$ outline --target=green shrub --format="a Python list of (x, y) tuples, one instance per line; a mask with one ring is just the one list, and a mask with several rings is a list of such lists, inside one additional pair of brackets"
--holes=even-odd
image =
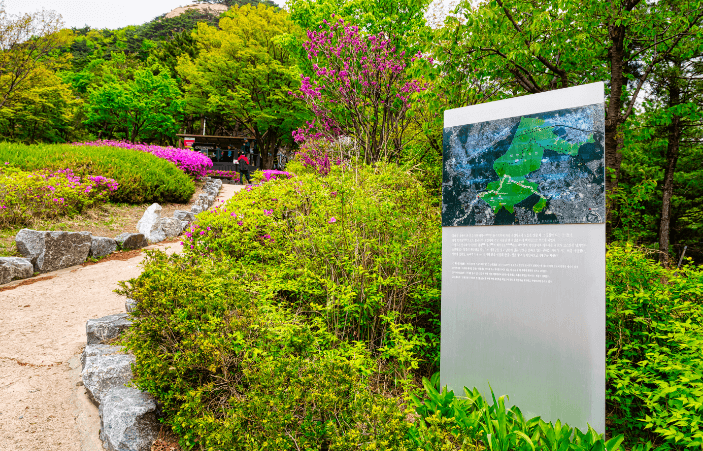
[[(270, 278), (270, 285), (283, 305), (314, 317), (321, 316), (340, 340), (364, 341), (372, 352), (385, 355), (393, 367), (394, 378), (405, 379), (421, 364), (423, 374), (433, 374), (438, 365), (441, 255), (441, 231), (438, 208), (432, 204), (432, 199), (412, 175), (392, 165), (362, 166), (352, 170), (334, 166), (329, 175), (322, 177), (297, 165), (288, 168), (298, 175), (291, 179), (273, 181), (240, 193), (217, 211), (200, 214), (197, 227), (186, 238), (186, 247), (191, 254), (263, 265), (260, 276)], [(393, 355), (399, 347), (410, 351), (402, 357)]]
[(120, 148), (104, 147), (75, 146), (64, 144), (29, 145), (6, 143), (0, 143), (0, 164), (6, 162), (25, 170), (38, 170), (47, 169), (51, 170), (70, 169), (78, 176), (98, 175), (114, 179), (119, 183), (119, 188), (109, 195), (112, 202), (136, 203), (159, 202), (174, 202), (183, 203), (188, 202), (195, 190), (194, 182), (172, 163), (150, 154)]
[(643, 443), (642, 449), (649, 449), (646, 443), (651, 441), (659, 450), (667, 450), (703, 447), (703, 358), (701, 352), (703, 342), (703, 270), (688, 266), (677, 271), (664, 270), (642, 251), (629, 245), (611, 245), (608, 250), (607, 302), (607, 405), (609, 430), (625, 434), (628, 444)]
[(373, 387), (377, 380), (374, 376), (378, 364), (360, 342), (338, 341), (321, 320), (309, 321), (294, 312), (265, 302), (265, 291), (238, 263), (214, 264), (204, 260), (195, 266), (179, 255), (168, 257), (162, 253), (149, 253), (142, 276), (124, 285), (122, 293), (138, 300), (133, 323), (125, 342), (137, 358), (134, 383), (151, 393), (163, 403), (168, 422), (187, 449), (230, 450), (295, 450), (299, 449), (368, 450), (403, 449), (407, 440), (406, 412), (395, 399), (383, 396)]
[(425, 379), (425, 400), (413, 396), (414, 411), (402, 397), (388, 395), (380, 368), (385, 365), (383, 358), (374, 358), (364, 342), (339, 340), (321, 317), (311, 318), (269, 302), (265, 280), (259, 280), (236, 262), (216, 262), (204, 259), (196, 265), (186, 257), (149, 251), (142, 276), (122, 285), (121, 293), (139, 300), (133, 315), (134, 323), (123, 339), (137, 358), (134, 382), (163, 402), (166, 421), (179, 436), (185, 449), (230, 450), (477, 450), (486, 449), (510, 451), (526, 450), (618, 451), (622, 436), (606, 441), (592, 429), (585, 433), (560, 423), (546, 423), (538, 418), (526, 420), (517, 407), (506, 408), (504, 396), (489, 404), (475, 389), (458, 398), (445, 390), (439, 392)]
[(403, 396), (414, 389), (414, 375), (433, 368), (438, 350), (440, 239), (439, 215), (420, 185), (408, 174), (388, 165), (351, 171), (335, 170), (324, 179), (301, 170), (296, 178), (272, 181), (242, 192), (216, 211), (201, 214), (184, 241), (187, 252), (176, 258), (152, 253), (141, 276), (125, 284), (121, 292), (139, 302), (127, 343), (137, 357), (134, 382), (163, 401), (169, 424), (187, 446), (211, 449), (414, 449), (406, 416), (411, 412)]

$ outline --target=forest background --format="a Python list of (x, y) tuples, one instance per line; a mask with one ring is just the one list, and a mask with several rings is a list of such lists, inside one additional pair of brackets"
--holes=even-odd
[[(177, 133), (247, 134), (256, 138), (262, 151), (264, 167), (271, 167), (279, 150), (296, 146), (291, 133), (320, 115), (313, 99), (300, 95), (301, 77), (315, 76), (315, 61), (309, 59), (304, 46), (307, 30), (320, 30), (326, 20), (344, 19), (346, 24), (358, 26), (362, 35), (382, 35), (389, 39), (406, 68), (402, 72), (420, 83), (403, 111), (392, 116), (369, 133), (371, 145), (360, 145), (368, 161), (385, 159), (417, 166), (431, 191), (440, 195), (443, 110), (596, 81), (606, 81), (606, 158), (609, 200), (608, 239), (627, 240), (659, 250), (662, 264), (677, 263), (684, 254), (701, 262), (703, 226), (701, 154), (702, 41), (700, 28), (703, 12), (700, 1), (686, 0), (651, 2), (635, 0), (573, 2), (566, 0), (459, 2), (449, 5), (420, 0), (291, 0), (284, 11), (269, 1), (247, 11), (231, 0), (210, 1), (235, 7), (222, 14), (214, 10), (192, 9), (176, 17), (161, 16), (143, 25), (114, 29), (64, 29), (59, 15), (48, 11), (15, 17), (0, 11), (0, 137), (8, 142), (57, 143), (104, 139), (174, 145)], [(392, 77), (378, 83), (400, 86)], [(350, 133), (360, 144), (359, 129)], [(337, 98), (338, 105), (352, 100)]]

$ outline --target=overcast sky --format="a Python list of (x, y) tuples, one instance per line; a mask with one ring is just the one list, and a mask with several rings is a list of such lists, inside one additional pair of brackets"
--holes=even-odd
[[(56, 11), (61, 15), (67, 28), (75, 27), (80, 28), (87, 25), (93, 28), (108, 28), (113, 29), (131, 25), (140, 25), (148, 21), (177, 7), (197, 3), (193, 0), (44, 0), (4, 0), (5, 8), (9, 14), (16, 14), (39, 11), (43, 9)], [(282, 5), (284, 0), (273, 0)]]

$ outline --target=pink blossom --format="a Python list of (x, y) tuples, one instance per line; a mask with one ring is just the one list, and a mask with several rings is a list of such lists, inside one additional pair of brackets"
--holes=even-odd
[(212, 161), (206, 156), (195, 150), (144, 144), (134, 144), (127, 141), (107, 140), (100, 140), (96, 141), (79, 143), (73, 143), (73, 145), (101, 146), (120, 147), (153, 154), (158, 157), (168, 160), (185, 172), (196, 177), (204, 177), (207, 173), (207, 169), (213, 166)]
[[(306, 103), (316, 118), (293, 132), (292, 136), (297, 143), (321, 140), (332, 142), (342, 136), (350, 136), (363, 143), (368, 136), (357, 136), (359, 122), (375, 120), (368, 115), (382, 108), (382, 116), (391, 118), (390, 126), (385, 133), (391, 136), (409, 109), (414, 94), (427, 90), (426, 82), (411, 79), (411, 74), (407, 67), (405, 51), (398, 52), (392, 44), (390, 37), (382, 33), (363, 36), (357, 26), (350, 26), (340, 20), (326, 23), (317, 30), (307, 30), (308, 39), (303, 45), (312, 64), (315, 79), (301, 74), (301, 85), (298, 96)], [(328, 172), (327, 163), (320, 160), (321, 173)], [(422, 54), (418, 52), (411, 60), (422, 59)], [(324, 155), (315, 158), (325, 159)], [(312, 165), (309, 160), (305, 164)], [(345, 114), (338, 113), (345, 110)]]

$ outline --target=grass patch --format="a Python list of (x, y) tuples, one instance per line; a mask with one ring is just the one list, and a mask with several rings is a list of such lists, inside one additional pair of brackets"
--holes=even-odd
[(78, 146), (63, 144), (52, 144), (30, 145), (7, 143), (0, 143), (0, 164), (7, 162), (24, 170), (53, 170), (70, 169), (78, 176), (98, 175), (114, 179), (120, 184), (119, 188), (110, 194), (110, 201), (136, 204), (156, 202), (162, 203), (169, 202), (183, 203), (188, 201), (196, 189), (193, 180), (174, 164), (149, 153), (116, 147)]

